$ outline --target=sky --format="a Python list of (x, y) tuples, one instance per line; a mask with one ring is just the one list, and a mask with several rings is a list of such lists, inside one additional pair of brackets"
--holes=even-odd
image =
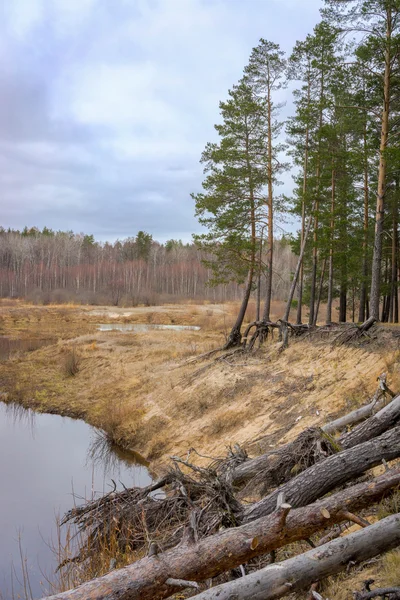
[[(206, 143), (215, 139), (214, 124), (220, 121), (218, 104), (241, 76), (251, 51), (261, 37), (280, 44), (289, 54), (296, 40), (304, 39), (318, 21), (322, 0), (0, 0), (0, 226), (21, 229), (26, 225), (88, 233), (103, 241), (123, 239), (144, 229), (160, 242), (173, 238), (190, 241), (192, 233), (199, 230), (190, 193), (200, 191), (203, 173), (200, 157)], [(290, 91), (286, 90), (279, 99), (288, 101), (283, 113), (291, 111)], [(291, 178), (287, 173), (282, 191), (290, 192)]]

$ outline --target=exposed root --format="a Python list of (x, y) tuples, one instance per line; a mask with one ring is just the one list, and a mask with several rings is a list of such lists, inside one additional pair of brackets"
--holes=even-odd
[[(118, 492), (114, 490), (100, 499), (72, 509), (64, 517), (61, 524), (73, 524), (79, 533), (84, 534), (85, 542), (78, 550), (75, 556), (62, 562), (57, 569), (66, 567), (92, 559), (105, 547), (110, 547), (110, 541), (116, 542), (121, 552), (134, 552), (140, 555), (147, 553), (150, 544), (156, 540), (158, 549), (164, 551), (189, 537), (196, 541), (217, 532), (221, 528), (236, 526), (242, 513), (242, 506), (234, 496), (233, 489), (226, 479), (219, 476), (212, 466), (207, 468), (198, 467), (178, 457), (171, 457), (174, 465), (165, 477), (156, 483), (145, 488), (133, 488)], [(165, 490), (161, 496), (153, 493), (161, 488)], [(185, 471), (179, 466), (184, 465)]]

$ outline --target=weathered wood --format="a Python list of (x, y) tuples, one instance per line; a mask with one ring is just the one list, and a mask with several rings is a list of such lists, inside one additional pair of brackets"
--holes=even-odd
[(344, 429), (348, 426), (357, 424), (365, 419), (369, 417), (381, 407), (385, 400), (385, 394), (387, 393), (394, 398), (395, 395), (388, 387), (386, 383), (386, 373), (383, 373), (378, 377), (379, 383), (374, 395), (369, 403), (343, 416), (328, 423), (321, 428), (326, 433), (330, 434)]
[(389, 600), (400, 600), (400, 587), (390, 587), (386, 588), (377, 588), (374, 590), (363, 592), (354, 592), (354, 600), (370, 600), (373, 598), (386, 598)]
[(46, 600), (159, 600), (167, 597), (178, 591), (179, 587), (171, 587), (166, 584), (168, 579), (177, 579), (189, 581), (203, 581), (247, 562), (252, 558), (271, 552), (278, 548), (298, 540), (306, 539), (318, 531), (347, 520), (346, 511), (354, 512), (379, 500), (391, 490), (400, 484), (400, 468), (390, 471), (370, 481), (358, 484), (332, 495), (325, 499), (303, 508), (292, 510), (287, 514), (284, 528), (282, 530), (282, 513), (277, 511), (268, 516), (239, 527), (228, 529), (193, 544), (181, 545), (157, 556), (144, 558), (122, 569), (115, 570), (100, 578), (88, 582), (73, 590), (55, 595)]
[(195, 596), (192, 600), (259, 600), (269, 600), (276, 599), (310, 585), (315, 581), (345, 570), (349, 561), (358, 563), (376, 556), (397, 546), (400, 542), (400, 513), (388, 517), (364, 529), (333, 541), (283, 562), (274, 564), (236, 580), (217, 586)]
[(400, 456), (400, 425), (386, 432), (379, 437), (342, 451), (327, 458), (323, 461), (315, 464), (298, 475), (258, 502), (248, 507), (245, 511), (243, 521), (246, 522), (272, 513), (275, 508), (278, 494), (283, 491), (286, 501), (296, 508), (307, 505), (332, 490), (337, 486), (345, 483), (364, 473), (368, 469), (381, 463), (382, 459), (393, 460)]
[(369, 330), (376, 322), (377, 320), (374, 316), (370, 316), (367, 320), (362, 323), (359, 327), (360, 332), (365, 332)]
[(349, 432), (341, 435), (339, 439), (340, 445), (344, 448), (351, 448), (363, 442), (370, 440), (386, 431), (400, 422), (400, 395), (393, 399), (390, 403), (368, 419)]
[[(319, 455), (323, 455), (322, 448), (322, 444), (332, 445), (320, 428), (314, 427), (303, 430), (293, 441), (257, 457), (241, 462), (228, 472), (230, 482), (235, 486), (241, 486), (247, 482), (252, 480), (256, 477), (266, 483), (269, 479), (276, 486), (281, 484), (291, 477), (294, 468), (299, 462), (303, 463), (303, 469), (318, 461)], [(317, 447), (317, 442), (319, 445), (319, 450)], [(331, 454), (333, 450), (331, 447)]]
[[(346, 449), (373, 438), (394, 426), (396, 423), (400, 422), (400, 396), (397, 396), (386, 406), (349, 432), (342, 434), (338, 441), (339, 445)], [(282, 453), (286, 452), (290, 455), (292, 448), (298, 443), (298, 439), (306, 432), (302, 432), (295, 440), (276, 450), (268, 452), (258, 457), (246, 460), (235, 467), (231, 472), (230, 479), (233, 484), (238, 486), (242, 485), (256, 476), (259, 476), (264, 470), (269, 470), (273, 467), (274, 457), (278, 453)], [(335, 421), (322, 428), (323, 433), (328, 433), (332, 430), (331, 426)], [(355, 412), (361, 411), (364, 408), (371, 407), (373, 411), (373, 401), (366, 406)], [(295, 454), (293, 457), (293, 468), (298, 458)], [(345, 420), (347, 416), (354, 415), (354, 412), (341, 419)]]

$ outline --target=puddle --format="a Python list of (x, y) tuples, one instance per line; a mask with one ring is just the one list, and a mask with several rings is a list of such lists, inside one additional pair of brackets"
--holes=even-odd
[(156, 324), (142, 324), (138, 323), (128, 324), (112, 323), (114, 324), (98, 324), (97, 327), (98, 331), (103, 331), (101, 332), (110, 331), (133, 332), (138, 332), (143, 333), (152, 330), (160, 330), (183, 331), (199, 331), (201, 328), (198, 326), (168, 325)]

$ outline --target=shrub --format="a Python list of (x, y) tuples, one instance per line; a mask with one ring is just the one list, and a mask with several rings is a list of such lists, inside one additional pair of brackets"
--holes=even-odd
[(65, 357), (64, 366), (65, 374), (68, 376), (76, 376), (80, 369), (80, 359), (77, 353), (75, 348), (71, 348), (73, 349), (68, 351)]

